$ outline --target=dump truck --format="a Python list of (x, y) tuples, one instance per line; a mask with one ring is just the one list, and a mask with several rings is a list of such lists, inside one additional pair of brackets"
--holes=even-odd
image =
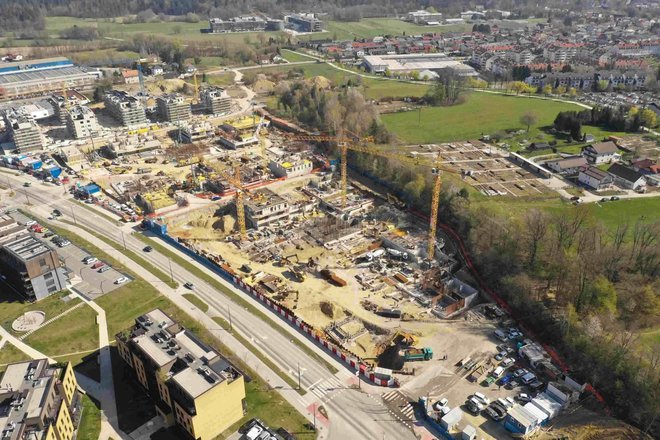
[(323, 269), (320, 273), (323, 278), (332, 284), (337, 285), (335, 286), (343, 287), (347, 285), (347, 282), (333, 272), (327, 269)]
[(421, 360), (427, 361), (433, 359), (433, 351), (430, 347), (418, 348), (408, 348), (403, 351), (403, 356), (405, 361), (423, 361)]

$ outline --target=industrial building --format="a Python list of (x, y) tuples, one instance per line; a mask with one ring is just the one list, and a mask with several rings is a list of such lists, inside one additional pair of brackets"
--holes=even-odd
[(3, 440), (72, 440), (76, 438), (78, 425), (82, 414), (82, 404), (71, 362), (62, 367), (58, 364), (50, 366), (47, 359), (37, 359), (8, 365), (0, 383), (0, 430)]
[(66, 288), (67, 277), (65, 269), (61, 264), (56, 250), (52, 249), (41, 240), (31, 235), (23, 234), (11, 237), (0, 246), (0, 267), (5, 277), (5, 281), (29, 301), (38, 301)]
[(83, 106), (73, 106), (66, 113), (66, 124), (70, 135), (76, 139), (87, 138), (96, 134), (101, 130), (95, 114), (89, 107)]
[(183, 96), (176, 94), (165, 94), (157, 98), (157, 106), (159, 114), (165, 121), (174, 122), (187, 120), (191, 118), (191, 108), (189, 103), (184, 100)]
[(42, 59), (4, 63), (0, 66), (0, 88), (4, 91), (0, 95), (0, 99), (15, 99), (46, 95), (54, 91), (61, 90), (63, 85), (83, 91), (91, 91), (95, 83), (101, 76), (101, 72), (96, 70), (92, 71), (87, 71), (75, 66), (69, 59), (62, 57)]
[(116, 335), (117, 347), (122, 358), (135, 373), (137, 379), (155, 402), (156, 411), (169, 426), (176, 426), (186, 439), (209, 440), (217, 437), (229, 427), (242, 418), (245, 410), (245, 385), (243, 375), (220, 354), (203, 343), (194, 335), (158, 308), (136, 318), (134, 328)]
[(127, 127), (131, 127), (146, 124), (147, 120), (144, 108), (140, 100), (123, 91), (117, 91), (113, 90), (106, 93), (104, 99), (105, 107), (114, 118), (123, 125)]
[(428, 25), (435, 25), (439, 24), (442, 19), (442, 13), (436, 12), (431, 12), (424, 10), (418, 10), (416, 11), (412, 11), (407, 14), (406, 20), (413, 23), (417, 24)]
[(284, 18), (285, 27), (294, 31), (307, 33), (312, 32), (323, 32), (323, 22), (317, 18), (314, 13), (301, 13), (299, 14), (295, 14), (285, 15)]
[(233, 17), (226, 20), (218, 18), (211, 18), (209, 21), (209, 26), (208, 33), (214, 33), (241, 32), (256, 31), (262, 31), (266, 30), (267, 20), (256, 16), (240, 16), (238, 17)]
[(406, 73), (413, 71), (421, 72), (426, 70), (434, 72), (445, 69), (449, 69), (458, 75), (466, 77), (477, 76), (478, 74), (473, 68), (459, 61), (452, 59), (441, 53), (425, 53), (423, 54), (404, 54), (382, 55), (367, 55), (363, 57), (363, 63), (365, 67), (369, 72), (377, 74), (383, 74), (387, 71), (393, 74)]
[(212, 114), (228, 114), (231, 110), (231, 98), (223, 88), (215, 87), (208, 87), (210, 88), (205, 88), (200, 91), (200, 100), (206, 111)]
[(5, 113), (4, 117), (5, 121), (5, 125), (18, 152), (23, 153), (42, 149), (44, 142), (40, 128), (30, 115), (14, 108), (9, 108)]

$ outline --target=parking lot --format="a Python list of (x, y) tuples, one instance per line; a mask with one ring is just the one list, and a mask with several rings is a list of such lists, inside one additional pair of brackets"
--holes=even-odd
[[(95, 256), (73, 243), (60, 247), (53, 243), (53, 236), (44, 238), (44, 235), (50, 235), (45, 232), (43, 233), (35, 233), (36, 236), (42, 239), (52, 248), (56, 250), (60, 259), (65, 265), (69, 271), (69, 281), (77, 291), (92, 299), (108, 293), (114, 290), (125, 283), (115, 285), (115, 281), (121, 277), (125, 277), (131, 280), (128, 276), (118, 271), (111, 267), (103, 272), (98, 272), (101, 268), (100, 263), (96, 268), (92, 267), (99, 262), (93, 262), (89, 264), (84, 264), (83, 259), (88, 256)], [(20, 223), (25, 225), (30, 219), (19, 212), (15, 212), (10, 215)]]

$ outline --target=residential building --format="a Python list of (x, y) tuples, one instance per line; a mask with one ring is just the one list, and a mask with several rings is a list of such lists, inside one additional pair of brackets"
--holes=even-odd
[(576, 57), (580, 48), (584, 46), (584, 43), (562, 42), (553, 42), (548, 47), (544, 48), (543, 57), (552, 62), (557, 62), (564, 63), (569, 62)]
[(609, 188), (612, 184), (614, 180), (612, 176), (606, 172), (592, 166), (588, 166), (580, 169), (578, 176), (578, 182), (587, 187), (596, 190), (601, 190)]
[(646, 175), (647, 174), (656, 174), (660, 171), (660, 167), (657, 163), (657, 159), (643, 158), (644, 159), (639, 159), (632, 162), (631, 166), (634, 170)]
[(269, 189), (260, 189), (252, 192), (253, 197), (245, 203), (245, 216), (248, 224), (255, 229), (258, 229), (280, 220), (288, 219), (291, 209), (289, 203), (283, 198)]
[(11, 108), (6, 111), (4, 116), (5, 122), (5, 126), (9, 131), (12, 140), (19, 153), (23, 153), (42, 149), (44, 144), (40, 128), (34, 120), (29, 115), (14, 108)]
[(146, 124), (147, 120), (144, 108), (140, 100), (126, 93), (128, 92), (111, 90), (107, 92), (104, 98), (105, 108), (118, 122), (127, 127), (131, 127)]
[(210, 87), (200, 90), (200, 100), (205, 109), (212, 114), (226, 114), (231, 112), (231, 98), (223, 88), (217, 87)]
[(313, 168), (312, 161), (305, 159), (299, 159), (297, 160), (270, 161), (269, 168), (276, 177), (285, 177), (290, 178), (305, 175), (311, 173)]
[(618, 152), (618, 147), (613, 141), (606, 141), (608, 142), (593, 143), (582, 148), (582, 155), (586, 158), (589, 163), (597, 165), (604, 163), (611, 163), (620, 160), (621, 156)]
[(15, 289), (15, 291), (30, 301), (38, 301), (66, 288), (67, 278), (66, 272), (60, 263), (57, 252), (35, 236), (27, 234), (21, 234), (11, 238), (0, 245), (0, 267), (7, 283)]
[(208, 33), (246, 32), (263, 31), (267, 29), (267, 20), (256, 16), (240, 16), (238, 17), (233, 17), (226, 20), (218, 18), (211, 18), (209, 21), (209, 26)]
[(436, 12), (430, 12), (426, 10), (418, 10), (416, 11), (412, 11), (407, 14), (406, 20), (416, 24), (429, 25), (435, 25), (439, 24), (442, 19), (442, 13)]
[(139, 82), (139, 74), (138, 70), (132, 69), (123, 69), (121, 72), (122, 79), (124, 84), (138, 84)]
[(117, 346), (120, 356), (134, 372), (138, 381), (155, 403), (156, 411), (169, 426), (176, 426), (186, 439), (209, 440), (217, 437), (229, 427), (242, 418), (245, 410), (245, 385), (243, 375), (225, 358), (199, 340), (196, 336), (159, 309), (155, 309), (137, 318), (133, 329), (116, 335)]
[(179, 94), (166, 94), (158, 97), (157, 100), (157, 107), (160, 115), (165, 121), (173, 122), (189, 120), (191, 117), (191, 108), (189, 103)]
[(323, 22), (317, 18), (314, 13), (301, 13), (299, 14), (284, 15), (284, 23), (286, 27), (295, 31), (304, 33), (317, 32), (323, 32)]
[(8, 365), (0, 382), (0, 430), (3, 440), (72, 440), (76, 438), (78, 426), (82, 412), (80, 395), (71, 363), (67, 363), (65, 367), (50, 366), (47, 359), (37, 359)]
[(76, 105), (70, 108), (66, 113), (66, 124), (70, 135), (76, 139), (88, 138), (97, 134), (101, 131), (95, 114), (89, 107)]
[(11, 217), (5, 214), (0, 214), (0, 245), (6, 242), (13, 240), (17, 236), (26, 233), (25, 227), (19, 224)]
[(60, 93), (53, 93), (48, 99), (48, 101), (54, 109), (54, 114), (62, 124), (66, 124), (67, 115), (65, 110), (67, 106), (84, 105), (90, 102), (88, 98), (75, 90), (68, 89), (64, 92), (66, 93), (66, 98), (60, 89)]
[(3, 63), (0, 67), (0, 99), (9, 100), (47, 95), (55, 91), (60, 91), (63, 84), (71, 88), (75, 88), (81, 91), (92, 91), (97, 79), (101, 78), (101, 72), (97, 70), (87, 70), (74, 66), (73, 62), (66, 58), (58, 57), (54, 58), (41, 59)]
[(614, 179), (614, 183), (626, 189), (639, 190), (643, 189), (646, 185), (646, 181), (644, 175), (638, 171), (618, 163), (614, 163), (609, 167), (607, 171)]
[(440, 53), (423, 53), (419, 54), (372, 55), (363, 56), (363, 64), (371, 73), (382, 74), (389, 72), (393, 74), (398, 74), (426, 70), (436, 71), (444, 69), (450, 69), (460, 76), (478, 76), (477, 72), (472, 67), (448, 57), (444, 54)]
[(587, 161), (585, 157), (581, 156), (575, 156), (573, 157), (565, 158), (561, 159), (551, 160), (545, 163), (546, 167), (553, 171), (563, 175), (574, 175), (578, 173), (581, 168), (587, 166)]

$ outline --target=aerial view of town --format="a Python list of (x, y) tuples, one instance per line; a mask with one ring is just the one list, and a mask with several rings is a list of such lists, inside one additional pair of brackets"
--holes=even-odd
[(102, 0), (0, 0), (0, 440), (507, 440), (650, 440), (660, 438), (660, 0)]

